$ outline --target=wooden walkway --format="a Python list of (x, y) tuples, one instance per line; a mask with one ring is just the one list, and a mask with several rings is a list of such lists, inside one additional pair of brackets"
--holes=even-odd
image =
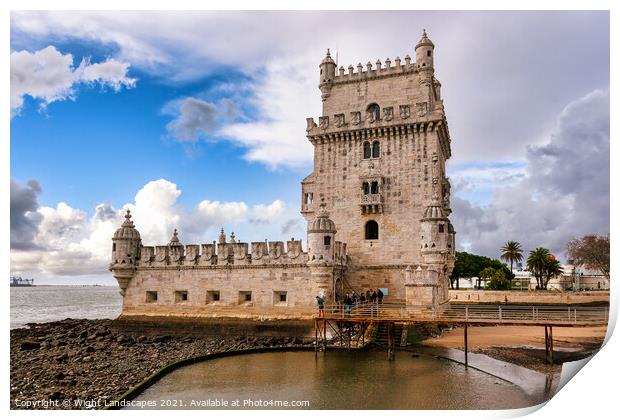
[(455, 324), (464, 326), (465, 363), (467, 366), (468, 340), (468, 325), (507, 325), (540, 326), (544, 327), (547, 361), (553, 364), (553, 327), (576, 327), (607, 326), (610, 309), (606, 306), (572, 306), (538, 305), (526, 306), (477, 304), (473, 305), (459, 304), (449, 304), (434, 308), (430, 307), (388, 303), (380, 304), (361, 304), (349, 306), (341, 305), (327, 305), (315, 318), (315, 351), (327, 351), (327, 329), (332, 328), (333, 336), (340, 337), (342, 343), (345, 332), (348, 336), (348, 348), (351, 349), (351, 330), (355, 329), (357, 333), (356, 346), (359, 346), (360, 336), (365, 346), (365, 333), (371, 324), (387, 324), (388, 359), (394, 360), (394, 324), (412, 325), (419, 324)]

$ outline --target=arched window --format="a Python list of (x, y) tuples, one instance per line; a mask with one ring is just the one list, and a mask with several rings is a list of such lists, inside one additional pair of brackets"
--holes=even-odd
[(380, 119), (380, 108), (378, 104), (374, 103), (373, 103), (368, 106), (367, 111), (368, 113), (372, 114), (372, 120), (370, 121), (379, 121)]
[(378, 183), (377, 181), (373, 181), (371, 184), (371, 194), (378, 194), (379, 192), (379, 188)]
[(372, 147), (372, 157), (375, 158), (379, 158), (380, 156), (380, 144), (378, 141), (374, 141)]
[(370, 220), (366, 223), (365, 228), (365, 239), (368, 240), (377, 240), (379, 236), (379, 227), (377, 222), (373, 220)]
[(364, 195), (368, 195), (370, 192), (369, 186), (368, 182), (364, 182), (363, 185), (363, 193)]
[(370, 142), (364, 142), (363, 147), (364, 150), (363, 151), (364, 159), (370, 159), (371, 157), (371, 149)]

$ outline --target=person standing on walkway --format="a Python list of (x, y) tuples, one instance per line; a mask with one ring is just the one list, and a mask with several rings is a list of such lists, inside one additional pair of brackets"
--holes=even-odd
[(324, 317), (324, 301), (323, 297), (320, 296), (316, 296), (316, 299), (318, 307), (318, 316), (320, 317)]
[(344, 300), (345, 310), (345, 315), (350, 315), (351, 311), (352, 301), (351, 296), (347, 293)]

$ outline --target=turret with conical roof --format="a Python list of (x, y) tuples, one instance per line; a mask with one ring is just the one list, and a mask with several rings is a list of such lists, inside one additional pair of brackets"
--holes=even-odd
[(415, 45), (416, 59), (416, 65), (418, 69), (424, 71), (428, 71), (431, 75), (434, 71), (434, 45), (427, 35), (426, 30), (424, 30), (421, 38), (419, 42)]
[(125, 219), (120, 228), (116, 230), (112, 239), (113, 243), (112, 258), (112, 264), (134, 264), (139, 257), (139, 250), (141, 242), (140, 234), (135, 227), (132, 218), (129, 208), (125, 215)]
[(173, 232), (173, 234), (168, 244), (170, 246), (182, 246), (182, 245), (178, 237), (178, 232), (176, 228), (175, 228)]
[(114, 276), (117, 280), (123, 296), (128, 285), (135, 272), (135, 267), (140, 256), (141, 244), (141, 240), (140, 235), (131, 218), (130, 210), (128, 209), (125, 215), (125, 219), (120, 228), (115, 231), (112, 240), (113, 244), (112, 249), (112, 260), (110, 265), (110, 269), (114, 274)]
[(327, 264), (332, 264), (334, 260), (335, 241), (336, 227), (334, 222), (329, 218), (329, 214), (326, 209), (325, 203), (321, 203), (314, 220), (309, 224), (308, 231), (308, 254), (310, 262), (321, 262)]
[(225, 244), (226, 242), (226, 236), (223, 227), (222, 227), (220, 231), (220, 233), (218, 237), (218, 242), (217, 240), (218, 245)]
[(335, 62), (331, 57), (329, 48), (327, 49), (326, 56), (322, 61), (320, 65), (320, 81), (319, 88), (322, 94), (322, 101), (329, 97), (331, 91), (332, 85), (336, 76), (336, 68), (337, 66)]

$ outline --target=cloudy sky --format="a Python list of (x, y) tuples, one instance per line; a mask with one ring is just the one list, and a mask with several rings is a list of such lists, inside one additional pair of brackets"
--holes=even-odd
[(496, 257), (505, 240), (519, 240), (526, 250), (543, 245), (560, 255), (567, 240), (577, 235), (609, 232), (609, 13), (603, 12), (412, 12), (115, 12), (13, 12), (11, 19), (11, 272), (51, 283), (114, 282), (107, 270), (112, 236), (124, 209), (131, 208), (145, 244), (167, 243), (175, 226), (183, 243), (212, 242), (221, 226), (244, 241), (305, 238), (305, 226), (298, 212), (300, 180), (311, 171), (312, 150), (305, 137), (305, 117), (319, 116), (318, 65), (328, 47), (335, 51), (342, 66), (411, 55), (424, 27), (435, 44), (436, 75), (441, 82), (452, 139), (453, 155), (447, 171), (453, 186), (453, 218), (459, 249)]

